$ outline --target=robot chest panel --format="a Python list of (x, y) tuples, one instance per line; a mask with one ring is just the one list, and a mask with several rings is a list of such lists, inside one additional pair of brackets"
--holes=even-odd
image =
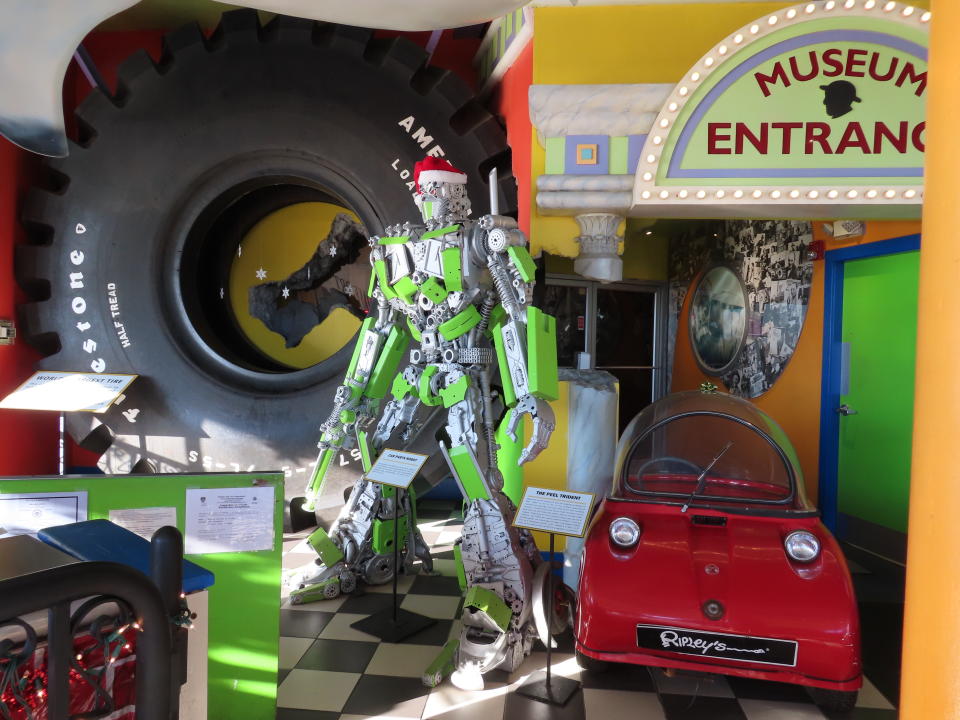
[(426, 232), (419, 236), (386, 245), (384, 251), (386, 266), (386, 294), (391, 298), (396, 298), (393, 305), (412, 318), (417, 326), (430, 315), (436, 315), (435, 320), (442, 321), (440, 316), (456, 310), (462, 302), (464, 286), (461, 234), (457, 225), (437, 231)]

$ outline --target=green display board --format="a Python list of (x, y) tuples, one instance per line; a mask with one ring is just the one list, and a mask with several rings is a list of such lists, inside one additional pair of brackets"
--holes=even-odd
[(186, 557), (214, 573), (216, 583), (209, 590), (208, 655), (208, 720), (261, 720), (274, 717), (276, 704), (279, 631), (279, 603), (281, 575), (283, 477), (282, 473), (242, 474), (195, 474), (97, 476), (74, 476), (47, 478), (0, 478), (0, 494), (86, 491), (88, 506), (88, 519), (107, 519), (111, 510), (153, 507), (175, 507), (177, 514), (177, 526), (183, 533), (187, 489), (246, 488), (254, 486), (274, 487), (273, 544), (270, 550), (190, 555)]

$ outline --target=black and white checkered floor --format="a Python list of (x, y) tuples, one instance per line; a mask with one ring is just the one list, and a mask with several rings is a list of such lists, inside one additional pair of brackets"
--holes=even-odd
[[(459, 535), (461, 520), (452, 503), (422, 502), (419, 515), (421, 532), (434, 551), (437, 575), (400, 578), (400, 607), (437, 619), (436, 624), (399, 644), (384, 643), (349, 626), (358, 620), (391, 605), (391, 586), (369, 587), (355, 595), (293, 607), (284, 598), (281, 613), (280, 664), (277, 720), (358, 720), (362, 718), (435, 718), (446, 720), (509, 720), (630, 718), (648, 720), (821, 720), (828, 716), (811, 703), (802, 687), (709, 675), (678, 674), (670, 678), (660, 671), (626, 665), (596, 676), (580, 670), (574, 660), (570, 637), (553, 654), (553, 673), (580, 680), (583, 688), (561, 709), (519, 696), (514, 692), (530, 674), (546, 667), (544, 649), (540, 645), (515, 674), (491, 673), (483, 691), (465, 693), (446, 681), (432, 691), (421, 684), (420, 675), (448, 639), (458, 636), (461, 596), (455, 575), (452, 544)], [(856, 710), (845, 717), (855, 720), (896, 720), (896, 709), (869, 681), (865, 681)], [(285, 537), (284, 568), (297, 568), (315, 558), (301, 535)]]

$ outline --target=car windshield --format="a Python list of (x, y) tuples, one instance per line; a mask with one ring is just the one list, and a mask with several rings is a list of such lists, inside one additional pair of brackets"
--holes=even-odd
[(633, 442), (622, 465), (617, 492), (621, 497), (638, 497), (679, 499), (684, 502), (734, 502), (751, 504), (788, 503), (794, 498), (793, 474), (782, 451), (768, 435), (742, 418), (707, 411), (684, 413), (660, 420)]

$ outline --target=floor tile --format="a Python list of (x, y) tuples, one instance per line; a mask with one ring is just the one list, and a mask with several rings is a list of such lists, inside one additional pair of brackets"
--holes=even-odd
[(320, 611), (312, 612), (307, 612), (296, 610), (280, 610), (280, 636), (287, 637), (316, 638), (335, 615), (332, 613)]
[(499, 720), (504, 717), (503, 713), (506, 695), (513, 690), (505, 684), (489, 685), (482, 691), (465, 691), (455, 687), (448, 680), (430, 692), (423, 714), (424, 719), (436, 718), (443, 720)]
[(584, 688), (624, 691), (649, 692), (655, 692), (656, 688), (647, 667), (643, 666), (626, 664), (611, 664), (605, 672), (596, 672), (582, 671), (581, 678)]
[(318, 639), (324, 639), (369, 642), (378, 642), (378, 638), (366, 633), (361, 632), (350, 627), (352, 623), (356, 622), (363, 619), (368, 616), (357, 614), (341, 613), (337, 613), (318, 636)]
[(746, 720), (746, 716), (735, 698), (665, 694), (660, 694), (660, 701), (667, 720)]
[(291, 708), (278, 708), (276, 712), (276, 720), (339, 720), (342, 716), (337, 712), (295, 709)]
[[(371, 615), (392, 607), (392, 594), (378, 593), (365, 593), (352, 596), (345, 600), (340, 609), (342, 613)], [(403, 598), (398, 598), (399, 602)]]
[(287, 553), (285, 552), (282, 557), (282, 568), (284, 571), (291, 570), (299, 570), (305, 566), (312, 564), (316, 557), (316, 553), (305, 553), (293, 552)]
[(280, 636), (279, 641), (279, 667), (281, 670), (294, 668), (303, 655), (314, 641), (309, 638), (291, 637)]
[(417, 645), (407, 642), (399, 644), (383, 643), (378, 646), (366, 669), (367, 674), (374, 675), (404, 677), (420, 678), (425, 670), (434, 660), (441, 648), (435, 645)]
[(859, 692), (857, 702), (857, 707), (893, 710), (894, 706), (878, 689), (869, 679), (864, 678), (862, 687)]
[(362, 715), (386, 715), (407, 718), (420, 718), (430, 689), (424, 687), (418, 678), (393, 677), (374, 675), (363, 675), (356, 684), (342, 711), (346, 713)]
[(656, 694), (651, 692), (630, 692), (618, 690), (592, 689), (584, 688), (582, 692), (586, 716), (588, 720), (601, 720), (605, 718), (609, 720), (632, 718), (639, 720), (665, 720), (665, 715)]
[(451, 626), (455, 623), (451, 620), (436, 620), (435, 624), (404, 640), (404, 644), (413, 644), (443, 646), (448, 640)]
[(434, 558), (434, 571), (442, 576), (457, 578), (457, 565), (455, 559)]
[(739, 704), (748, 720), (825, 720), (825, 717), (817, 707), (811, 703), (796, 703), (770, 700), (748, 699), (740, 699)]
[(419, 575), (415, 580), (408, 594), (441, 595), (460, 596), (461, 592), (457, 578), (437, 576)]
[(316, 611), (334, 613), (338, 611), (349, 595), (341, 595), (336, 598), (319, 600), (314, 602), (299, 604), (291, 604), (288, 597), (284, 597), (281, 606), (281, 610), (306, 611)]
[(506, 695), (504, 707), (504, 718), (514, 718), (526, 720), (586, 720), (583, 692), (579, 690), (571, 697), (567, 704), (561, 707), (552, 705), (519, 695), (515, 690)]
[(290, 673), (291, 669), (278, 669), (277, 683), (278, 687), (282, 683), (289, 673)]
[(452, 545), (461, 537), (461, 529), (457, 528), (451, 529), (446, 527), (440, 534), (436, 541), (436, 545)]
[(851, 713), (834, 713), (821, 709), (821, 711), (828, 720), (897, 720), (898, 715), (896, 710), (856, 707)]
[[(363, 592), (367, 593), (388, 594), (392, 594), (393, 590), (393, 585), (392, 581), (381, 585), (363, 585)], [(401, 574), (397, 582), (399, 595), (407, 593), (417, 577), (417, 575), (409, 575)]]
[(460, 596), (424, 595), (410, 594), (402, 599), (401, 608), (433, 618), (451, 620), (459, 616)]
[(733, 698), (734, 694), (724, 676), (715, 674), (682, 672), (678, 671), (671, 676), (658, 667), (652, 670), (652, 675), (658, 691), (662, 694), (669, 694), (724, 698)]
[(293, 669), (278, 688), (277, 707), (295, 708), (311, 710), (341, 711), (361, 677), (358, 673), (348, 673)]
[(727, 681), (737, 699), (749, 699), (788, 702), (811, 703), (810, 697), (805, 688), (799, 685), (765, 681), (761, 680), (728, 676)]
[(295, 667), (302, 669), (321, 670), (342, 672), (363, 673), (366, 669), (378, 646), (377, 642), (365, 642), (322, 639), (318, 639), (307, 648)]

